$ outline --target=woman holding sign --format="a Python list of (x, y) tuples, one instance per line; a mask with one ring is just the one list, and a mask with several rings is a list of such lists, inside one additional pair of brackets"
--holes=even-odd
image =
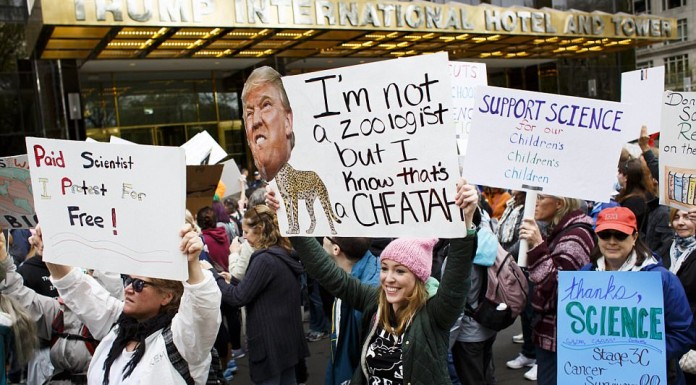
[[(204, 384), (211, 364), (211, 351), (221, 320), (219, 308), (221, 295), (211, 273), (201, 270), (199, 256), (203, 246), (200, 238), (190, 225), (185, 225), (180, 232), (181, 239), (180, 248), (188, 262), (188, 280), (183, 282), (130, 275), (126, 281), (125, 302), (114, 298), (101, 286), (91, 284), (79, 268), (47, 263), (53, 284), (57, 289), (66, 305), (85, 323), (96, 340), (102, 340), (95, 351), (88, 370), (87, 379), (89, 384)], [(40, 252), (44, 249), (39, 226), (31, 240)]]
[[(696, 314), (696, 209), (689, 210), (689, 212), (672, 208), (670, 212), (670, 225), (674, 232), (674, 240), (669, 250), (670, 267), (670, 271), (676, 274), (685, 290), (692, 314)], [(696, 383), (696, 373), (688, 373), (684, 373), (688, 384)], [(696, 354), (693, 350), (690, 355)]]
[[(478, 198), (477, 189), (473, 186), (460, 181), (454, 201), (465, 213), (465, 225), (462, 229), (463, 238), (452, 240), (445, 274), (436, 293), (429, 291), (426, 285), (431, 272), (432, 251), (437, 239), (414, 239), (400, 238), (393, 241), (380, 254), (381, 271), (379, 288), (364, 284), (338, 267), (319, 243), (310, 238), (292, 237), (291, 241), (305, 265), (306, 271), (331, 293), (363, 313), (363, 324), (360, 363), (351, 380), (351, 385), (374, 384), (446, 384), (451, 383), (447, 368), (447, 357), (450, 327), (464, 309), (464, 301), (470, 286), (471, 265), (476, 246), (476, 232), (472, 221)], [(278, 203), (273, 194), (269, 192), (267, 199), (270, 205), (277, 208)]]
[(596, 230), (598, 245), (591, 254), (591, 262), (581, 270), (596, 271), (655, 271), (661, 273), (664, 305), (665, 338), (668, 385), (681, 385), (686, 384), (684, 376), (678, 364), (678, 359), (696, 343), (696, 331), (693, 325), (693, 317), (684, 290), (677, 277), (662, 266), (640, 238), (638, 230), (638, 223), (634, 214), (630, 209), (622, 207), (613, 207), (601, 211), (598, 216)]
[[(529, 249), (527, 259), (531, 281), (535, 284), (531, 300), (533, 309), (539, 319), (534, 326), (533, 339), (536, 349), (536, 365), (524, 375), (526, 379), (538, 381), (538, 385), (555, 385), (557, 381), (556, 363), (557, 359), (556, 352), (557, 303), (558, 289), (558, 271), (577, 270), (589, 262), (589, 255), (594, 246), (592, 219), (581, 210), (581, 200), (538, 194), (535, 210), (535, 219), (524, 219), (520, 229), (520, 238), (527, 240)], [(536, 221), (546, 222), (548, 236), (543, 237)]]

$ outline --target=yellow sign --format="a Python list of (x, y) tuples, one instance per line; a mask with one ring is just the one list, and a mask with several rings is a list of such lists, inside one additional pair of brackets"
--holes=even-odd
[(506, 8), (484, 5), (474, 6), (452, 2), (446, 4), (368, 0), (343, 1), (338, 0), (91, 0), (42, 0), (43, 21), (45, 25), (203, 27), (238, 28), (277, 28), (379, 30), (417, 32), (526, 35), (648, 39), (670, 39), (676, 35), (676, 20), (648, 15), (608, 14), (601, 12), (567, 12), (548, 9)]

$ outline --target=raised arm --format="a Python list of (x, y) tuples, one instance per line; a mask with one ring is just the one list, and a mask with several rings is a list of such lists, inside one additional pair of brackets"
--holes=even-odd
[(435, 313), (435, 318), (442, 328), (448, 329), (463, 311), (465, 300), (471, 285), (470, 277), (473, 257), (476, 251), (476, 233), (473, 218), (478, 202), (478, 194), (475, 186), (467, 184), (465, 180), (461, 180), (457, 185), (457, 193), (455, 197), (455, 203), (464, 211), (465, 226), (462, 230), (462, 237), (451, 240), (447, 263), (437, 295), (428, 303), (428, 311)]
[(184, 292), (180, 302), (179, 311), (172, 321), (172, 328), (173, 342), (184, 359), (188, 362), (194, 378), (200, 378), (206, 374), (207, 366), (201, 364), (206, 363), (217, 335), (221, 321), (220, 307), (221, 301), (221, 293), (214, 280), (211, 272), (202, 270), (198, 259), (203, 247), (202, 241), (189, 225), (185, 225), (180, 234), (182, 238), (180, 249), (187, 259), (189, 275), (189, 279), (184, 283)]
[(6, 250), (6, 241), (3, 233), (0, 230), (0, 269), (5, 272), (5, 278), (0, 284), (0, 290), (2, 294), (10, 297), (17, 301), (23, 308), (27, 310), (32, 318), (32, 320), (36, 322), (38, 337), (42, 339), (47, 340), (51, 338), (52, 330), (52, 322), (58, 312), (60, 307), (57, 299), (37, 294), (35, 291), (25, 286), (23, 278), (16, 270), (16, 267)]

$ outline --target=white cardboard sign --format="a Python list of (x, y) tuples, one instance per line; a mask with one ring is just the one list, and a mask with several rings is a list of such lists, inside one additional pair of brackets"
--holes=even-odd
[(226, 191), (225, 195), (231, 195), (237, 193), (241, 191), (241, 186), (239, 182), (241, 177), (241, 174), (237, 165), (234, 159), (230, 159), (222, 163), (223, 169), (222, 174), (220, 179), (224, 183), (226, 187)]
[(660, 131), (661, 118), (660, 115), (664, 90), (665, 70), (663, 66), (647, 68), (622, 73), (621, 84), (621, 103), (634, 104), (637, 122), (640, 126), (644, 125), (648, 128), (648, 133), (652, 134)]
[(696, 208), (696, 92), (678, 92), (666, 91), (664, 95), (662, 110), (662, 127), (660, 135), (659, 177), (660, 181), (660, 203), (683, 210), (688, 210)]
[(488, 186), (518, 190), (537, 191), (546, 194), (598, 201), (609, 201), (610, 187), (616, 179), (616, 168), (622, 145), (636, 136), (640, 129), (631, 118), (632, 106), (620, 103), (493, 87), (482, 86), (477, 88), (476, 103), (463, 174), (470, 182)]
[(179, 232), (184, 222), (185, 196), (185, 168), (184, 151), (176, 147), (119, 145), (36, 138), (27, 138), (26, 142), (37, 214), (42, 227), (44, 246), (44, 259), (49, 262), (113, 272), (179, 280), (185, 280), (188, 275), (186, 258), (179, 249), (180, 241)]
[(452, 113), (455, 127), (460, 158), (465, 156), (468, 143), (468, 138), (471, 128), (471, 119), (473, 115), (474, 105), (474, 99), (476, 86), (483, 85), (487, 85), (487, 80), (486, 63), (481, 63), (450, 61), (449, 64), (450, 74), (450, 78), (452, 85), (452, 96), (453, 106)]
[[(452, 120), (451, 89), (446, 52), (341, 68), (282, 78), (294, 115), (295, 146), (288, 163), (298, 172), (289, 183), (301, 187), (296, 199), (283, 200), (283, 189), (277, 175), (271, 183), (277, 192), (280, 187), (281, 208), (278, 217), (283, 234), (314, 236), (338, 234), (342, 236), (427, 237), (458, 237), (466, 233), (460, 211), (454, 202), (458, 172), (455, 131)], [(307, 203), (315, 215), (314, 221), (308, 213)], [(303, 196), (311, 198), (303, 203)]]
[(32, 228), (36, 226), (38, 220), (35, 213), (29, 167), (26, 155), (0, 158), (0, 228), (7, 229)]
[(201, 131), (188, 141), (181, 146), (186, 152), (186, 165), (213, 165), (223, 159), (228, 155), (225, 151), (211, 135), (206, 131)]

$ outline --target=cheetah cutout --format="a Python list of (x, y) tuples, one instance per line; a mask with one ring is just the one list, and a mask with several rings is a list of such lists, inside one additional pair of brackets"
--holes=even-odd
[(331, 233), (335, 235), (336, 232), (333, 221), (340, 224), (341, 221), (332, 209), (328, 193), (325, 185), (318, 175), (313, 171), (308, 171), (296, 170), (287, 163), (279, 170), (275, 178), (279, 191), (284, 203), (288, 219), (288, 234), (299, 234), (298, 203), (299, 200), (304, 200), (311, 220), (310, 226), (305, 233), (309, 234), (313, 234), (316, 224), (316, 220), (314, 210), (314, 201), (318, 198), (329, 223)]

